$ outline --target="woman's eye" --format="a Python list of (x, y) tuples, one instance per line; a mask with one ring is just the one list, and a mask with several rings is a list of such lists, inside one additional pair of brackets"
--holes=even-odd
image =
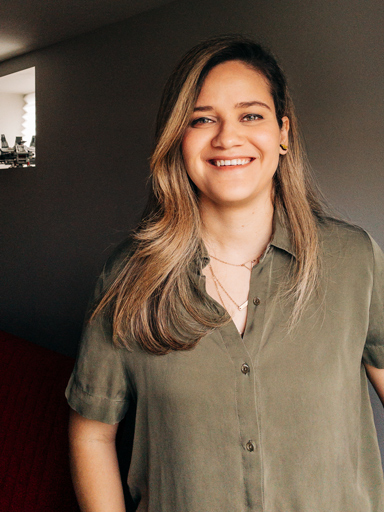
[(260, 119), (264, 119), (262, 118), (264, 117), (259, 114), (248, 114), (243, 117), (243, 120), (248, 121), (252, 121)]
[(194, 119), (191, 123), (191, 125), (192, 127), (205, 124), (209, 124), (209, 123), (213, 122), (210, 118), (202, 117), (200, 118)]

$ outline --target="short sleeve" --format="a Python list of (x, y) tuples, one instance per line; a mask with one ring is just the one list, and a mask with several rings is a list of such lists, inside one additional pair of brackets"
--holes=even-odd
[(370, 236), (371, 240), (373, 253), (373, 279), (371, 299), (369, 313), (369, 324), (366, 341), (363, 354), (363, 361), (368, 364), (378, 368), (384, 369), (384, 254), (376, 242)]
[[(112, 340), (112, 326), (110, 320), (104, 315), (99, 315), (91, 321), (86, 320), (80, 342), (76, 363), (68, 384), (65, 394), (71, 408), (84, 417), (110, 424), (115, 424), (122, 420), (128, 409), (131, 393), (130, 381), (127, 369), (124, 364), (123, 351), (126, 357), (127, 349), (116, 347)], [(97, 282), (92, 303), (102, 294), (107, 278), (105, 268)]]

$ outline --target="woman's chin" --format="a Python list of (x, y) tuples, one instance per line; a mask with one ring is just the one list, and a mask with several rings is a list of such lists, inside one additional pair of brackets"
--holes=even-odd
[(265, 204), (266, 199), (271, 201), (271, 190), (267, 190), (265, 189), (259, 193), (250, 194), (249, 190), (240, 190), (232, 189), (230, 190), (222, 191), (218, 193), (208, 195), (200, 195), (201, 203), (210, 203), (214, 207), (228, 207), (232, 208), (250, 206), (255, 206), (262, 203)]

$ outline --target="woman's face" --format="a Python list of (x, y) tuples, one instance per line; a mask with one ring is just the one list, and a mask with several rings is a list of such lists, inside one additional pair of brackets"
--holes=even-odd
[(188, 175), (199, 190), (200, 200), (218, 205), (232, 206), (250, 204), (265, 200), (270, 201), (273, 183), (273, 176), (277, 168), (280, 154), (286, 153), (280, 147), (281, 143), (288, 145), (289, 120), (284, 116), (281, 129), (276, 118), (274, 103), (268, 83), (262, 75), (238, 61), (230, 61), (218, 65), (210, 71), (204, 82), (182, 142), (182, 152)]

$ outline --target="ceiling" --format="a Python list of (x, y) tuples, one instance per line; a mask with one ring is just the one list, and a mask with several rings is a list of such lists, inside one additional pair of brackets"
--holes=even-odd
[(0, 94), (8, 93), (13, 94), (20, 94), (24, 95), (35, 91), (35, 68), (33, 67), (15, 73), (9, 74), (0, 78)]
[(0, 10), (0, 62), (27, 52), (41, 48), (83, 33), (89, 32), (105, 25), (121, 21), (134, 15), (160, 6), (172, 0), (50, 0), (2, 0)]

